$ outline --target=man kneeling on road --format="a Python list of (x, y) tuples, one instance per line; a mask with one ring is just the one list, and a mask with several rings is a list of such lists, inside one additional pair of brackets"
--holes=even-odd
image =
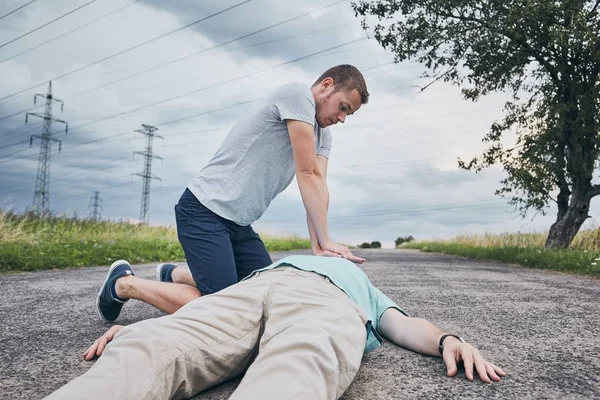
[(85, 373), (51, 394), (47, 399), (157, 399), (188, 398), (206, 389), (246, 372), (230, 399), (337, 399), (345, 392), (357, 373), (363, 354), (379, 347), (383, 336), (397, 345), (423, 354), (442, 357), (449, 377), (457, 374), (457, 363), (463, 362), (467, 379), (473, 380), (475, 371), (483, 382), (499, 381), (505, 374), (500, 368), (485, 360), (474, 347), (453, 334), (447, 333), (425, 320), (411, 317), (373, 285), (362, 270), (346, 259), (312, 256), (289, 256), (253, 273), (244, 280), (217, 293), (193, 300), (171, 315), (143, 321), (124, 327), (114, 325), (82, 355), (88, 360), (101, 355), (100, 359)]

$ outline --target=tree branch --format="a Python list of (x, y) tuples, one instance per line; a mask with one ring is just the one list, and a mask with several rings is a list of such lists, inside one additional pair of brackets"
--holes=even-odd
[(554, 67), (544, 60), (543, 55), (534, 50), (526, 41), (513, 35), (501, 29), (497, 29), (499, 25), (495, 26), (495, 27), (479, 19), (471, 17), (456, 15), (449, 13), (440, 12), (439, 15), (446, 18), (456, 19), (462, 21), (474, 22), (489, 30), (500, 34), (520, 45), (522, 47), (538, 61), (541, 65), (545, 67), (555, 84), (558, 86), (560, 81)]
[(420, 89), (419, 93), (423, 92), (424, 91), (429, 87), (447, 75), (451, 72), (456, 69), (457, 63), (455, 65), (451, 67), (446, 71), (442, 74), (437, 77), (432, 81), (426, 85), (424, 86), (415, 85), (411, 85), (412, 87), (416, 87)]
[(600, 0), (597, 0), (593, 7), (588, 16), (590, 17), (595, 13), (597, 8), (600, 4)]
[(599, 195), (600, 195), (600, 185), (593, 185), (590, 192), (592, 197)]

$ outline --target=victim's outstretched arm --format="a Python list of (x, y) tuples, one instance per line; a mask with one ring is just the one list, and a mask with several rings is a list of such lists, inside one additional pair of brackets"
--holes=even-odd
[(463, 362), (466, 376), (470, 381), (474, 381), (474, 371), (477, 372), (482, 381), (488, 383), (492, 381), (499, 381), (501, 377), (507, 374), (495, 365), (484, 359), (476, 348), (468, 343), (464, 343), (452, 336), (446, 337), (443, 342), (443, 354), (439, 353), (438, 347), (441, 337), (447, 333), (425, 319), (408, 317), (404, 315), (396, 309), (388, 308), (381, 317), (379, 327), (382, 335), (397, 345), (425, 355), (436, 356), (442, 356), (447, 368), (447, 376), (456, 376), (458, 363)]

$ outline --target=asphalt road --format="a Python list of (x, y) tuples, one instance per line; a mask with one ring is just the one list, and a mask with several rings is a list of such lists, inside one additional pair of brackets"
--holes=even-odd
[[(365, 356), (361, 369), (343, 399), (359, 399), (502, 398), (587, 399), (600, 398), (600, 280), (444, 255), (395, 250), (363, 250), (355, 252), (369, 260), (362, 266), (374, 284), (412, 315), (428, 319), (445, 329), (459, 334), (478, 347), (484, 356), (506, 370), (509, 374), (501, 383), (485, 384), (480, 381), (468, 382), (461, 371), (459, 378), (445, 377), (445, 367), (439, 358), (423, 356), (387, 343), (379, 349)], [(92, 364), (81, 359), (81, 352), (108, 328), (95, 311), (95, 297), (108, 269), (104, 267), (0, 275), (0, 399), (39, 399), (86, 371)], [(118, 323), (125, 324), (162, 315), (159, 311), (139, 302), (131, 301), (125, 307)], [(225, 399), (235, 388), (237, 381), (231, 381), (199, 395), (195, 399)], [(154, 264), (134, 266), (137, 276), (152, 278), (154, 273)], [(292, 253), (273, 253), (274, 260)]]

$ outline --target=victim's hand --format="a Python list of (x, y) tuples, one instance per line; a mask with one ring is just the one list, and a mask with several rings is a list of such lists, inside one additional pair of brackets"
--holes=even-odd
[(500, 381), (500, 377), (506, 376), (506, 373), (500, 368), (483, 358), (477, 349), (468, 343), (463, 343), (450, 337), (445, 340), (449, 343), (444, 346), (443, 355), (443, 359), (447, 369), (447, 375), (451, 377), (456, 375), (458, 370), (457, 365), (461, 360), (464, 365), (466, 378), (470, 381), (474, 381), (474, 369), (484, 383), (491, 383), (491, 381)]
[(107, 344), (112, 341), (117, 332), (121, 330), (124, 327), (120, 325), (114, 325), (105, 333), (92, 344), (82, 355), (85, 360), (88, 361), (92, 360), (95, 356), (101, 356)]

